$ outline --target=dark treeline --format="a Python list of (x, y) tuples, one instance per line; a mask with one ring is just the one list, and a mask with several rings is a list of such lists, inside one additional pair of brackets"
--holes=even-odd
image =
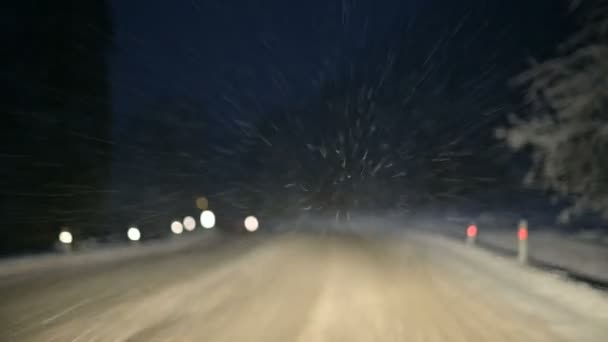
[(106, 228), (100, 223), (109, 177), (112, 145), (108, 141), (112, 125), (108, 60), (112, 47), (112, 26), (108, 1), (101, 0), (89, 1), (66, 0), (52, 1), (25, 0), (4, 4), (1, 16), (4, 49), (1, 75), (3, 87), (1, 94), (2, 127), (0, 195), (1, 228), (2, 234), (0, 250), (9, 252), (31, 250), (48, 247), (62, 226), (70, 226), (74, 223), (91, 233), (101, 233)]

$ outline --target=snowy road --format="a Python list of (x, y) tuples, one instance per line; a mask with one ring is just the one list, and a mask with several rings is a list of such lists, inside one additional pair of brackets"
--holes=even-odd
[(585, 310), (584, 304), (606, 309), (605, 297), (545, 275), (521, 269), (508, 261), (486, 256), (485, 252), (468, 250), (450, 241), (411, 234), (406, 237), (374, 240), (350, 236), (316, 237), (292, 234), (280, 236), (253, 235), (249, 238), (239, 238), (213, 247), (197, 248), (193, 246), (181, 251), (99, 266), (26, 276), (1, 284), (0, 327), (2, 341), (346, 341), (528, 341), (608, 341), (608, 317), (600, 310)]

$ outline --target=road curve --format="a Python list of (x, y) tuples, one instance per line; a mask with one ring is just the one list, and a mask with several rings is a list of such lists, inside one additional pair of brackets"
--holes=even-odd
[[(275, 237), (258, 235), (255, 239), (240, 239), (212, 248), (195, 249), (117, 264), (94, 271), (76, 271), (58, 276), (47, 275), (35, 278), (35, 284), (24, 280), (0, 288), (5, 295), (0, 309), (2, 341), (292, 341), (454, 341), (505, 341), (548, 342), (567, 341), (567, 336), (561, 336), (541, 317), (525, 313), (496, 294), (501, 288), (487, 288), (482, 294), (469, 285), (471, 276), (455, 271), (452, 264), (443, 262), (415, 240), (373, 240), (347, 236), (318, 237), (294, 235)], [(604, 341), (603, 336), (588, 336), (587, 341)]]

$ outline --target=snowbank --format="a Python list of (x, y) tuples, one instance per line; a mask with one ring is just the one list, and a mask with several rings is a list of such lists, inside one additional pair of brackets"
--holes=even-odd
[(87, 266), (121, 260), (126, 260), (134, 258), (174, 252), (186, 248), (203, 243), (209, 243), (218, 239), (219, 233), (212, 231), (205, 231), (204, 234), (190, 234), (162, 240), (157, 240), (134, 244), (122, 244), (100, 247), (97, 249), (93, 249), (61, 254), (47, 254), (6, 259), (0, 261), (0, 277), (5, 277), (18, 274), (46, 271), (56, 269), (71, 267)]
[[(569, 234), (543, 229), (535, 229), (531, 228), (529, 232), (529, 254), (531, 263), (538, 266), (561, 270), (576, 278), (600, 284), (608, 284), (608, 247), (605, 236), (598, 232)], [(515, 225), (512, 230), (506, 229), (488, 228), (478, 223), (478, 231), (477, 244), (481, 247), (504, 254), (513, 255), (517, 254), (517, 242)], [(429, 230), (453, 237), (464, 241), (466, 225), (461, 226), (452, 224), (441, 227), (437, 224), (427, 226)]]

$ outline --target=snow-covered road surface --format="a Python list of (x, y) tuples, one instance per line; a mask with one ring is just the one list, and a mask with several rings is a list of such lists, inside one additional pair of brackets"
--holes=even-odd
[(453, 242), (437, 237), (412, 234), (375, 239), (347, 235), (318, 237), (295, 234), (276, 236), (252, 234), (250, 238), (239, 238), (215, 247), (193, 248), (101, 268), (95, 271), (85, 269), (54, 276), (35, 277), (33, 282), (24, 277), (0, 287), (3, 299), (0, 308), (0, 341), (349, 341), (497, 341), (549, 341), (604, 342), (608, 340), (608, 302), (603, 294), (532, 270), (522, 269), (515, 264), (481, 251), (469, 250)]

